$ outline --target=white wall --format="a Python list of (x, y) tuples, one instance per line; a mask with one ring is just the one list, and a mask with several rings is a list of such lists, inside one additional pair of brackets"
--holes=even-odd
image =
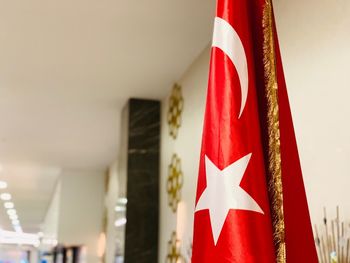
[(105, 200), (105, 204), (107, 211), (107, 221), (106, 238), (107, 236), (106, 245), (106, 263), (110, 263), (114, 262), (115, 258), (116, 248), (116, 242), (117, 230), (115, 226), (116, 215), (115, 208), (118, 199), (119, 189), (118, 173), (117, 162), (114, 162), (109, 169), (109, 182), (108, 189)]
[[(168, 106), (168, 97), (162, 101), (161, 145), (161, 160), (160, 201), (160, 235), (159, 244), (160, 248), (159, 255), (159, 262), (165, 262), (169, 240), (173, 231), (177, 230), (178, 236), (181, 241), (182, 254), (187, 258), (192, 240), (192, 229), (194, 204), (199, 160), (199, 155), (203, 122), (208, 73), (209, 53), (209, 48), (207, 48), (194, 63), (179, 82), (183, 88), (184, 108), (181, 127), (176, 140), (170, 137), (166, 118)], [(182, 170), (184, 174), (184, 183), (182, 191), (182, 202), (179, 207), (177, 215), (173, 213), (168, 204), (168, 198), (166, 190), (166, 183), (168, 172), (168, 168), (173, 153), (175, 153), (181, 158), (182, 164)]]
[(47, 210), (45, 218), (43, 223), (42, 230), (43, 233), (45, 238), (47, 238), (57, 240), (58, 231), (59, 225), (59, 212), (60, 208), (61, 188), (61, 182), (59, 179), (55, 187), (49, 206)]
[[(275, 2), (275, 10), (287, 84), (300, 154), (310, 211), (313, 223), (322, 224), (323, 205), (333, 212), (333, 217), (336, 205), (340, 205), (341, 215), (350, 220), (350, 207), (348, 201), (350, 182), (350, 124), (349, 120), (350, 112), (350, 91), (349, 68), (348, 64), (350, 60), (350, 2), (346, 0), (310, 0), (306, 1), (300, 0), (293, 1), (281, 0)], [(163, 99), (162, 110), (162, 140), (161, 171), (160, 242), (159, 262), (164, 262), (167, 251), (167, 243), (170, 238), (171, 232), (177, 229), (181, 244), (182, 254), (186, 256), (192, 236), (193, 209), (194, 205), (204, 107), (208, 75), (209, 49), (206, 49), (188, 70), (179, 82), (183, 87), (184, 105), (183, 120), (178, 137), (175, 141), (169, 136), (166, 116), (168, 105), (168, 98)], [(173, 153), (177, 153), (181, 157), (184, 176), (184, 186), (182, 192), (182, 202), (179, 207), (178, 216), (172, 212), (167, 203), (166, 182), (169, 162)]]
[(350, 58), (350, 0), (295, 0), (291, 1), (281, 0), (275, 1), (275, 11), (286, 77), (303, 171), (312, 219), (316, 223), (321, 223), (323, 214), (322, 207), (326, 206), (328, 210), (333, 210), (333, 217), (336, 205), (340, 205), (341, 215), (350, 220), (349, 190), (350, 184), (350, 124), (349, 120), (350, 112), (349, 98), (350, 94), (349, 64)]
[(85, 245), (87, 249), (87, 263), (96, 263), (100, 262), (98, 255), (98, 245), (99, 237), (102, 231), (102, 224), (104, 204), (104, 189), (105, 177), (103, 172), (92, 172), (70, 171), (68, 172), (64, 172), (61, 178), (61, 195), (59, 219), (58, 239), (59, 243), (67, 245)]

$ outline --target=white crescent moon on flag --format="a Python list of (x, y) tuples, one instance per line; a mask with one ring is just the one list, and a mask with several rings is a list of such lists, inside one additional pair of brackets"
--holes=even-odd
[(241, 40), (239, 36), (233, 27), (227, 22), (223, 18), (215, 17), (214, 27), (213, 40), (212, 46), (221, 49), (230, 59), (234, 65), (237, 71), (239, 77), (241, 89), (241, 106), (240, 110), (239, 117), (240, 118), (245, 106), (247, 98), (248, 92), (248, 72), (247, 59), (243, 45)]

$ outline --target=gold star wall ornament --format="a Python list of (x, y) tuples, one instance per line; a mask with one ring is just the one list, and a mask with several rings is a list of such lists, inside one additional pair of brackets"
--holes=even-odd
[(181, 192), (183, 184), (184, 179), (183, 177), (183, 173), (181, 169), (181, 161), (179, 157), (175, 154), (173, 154), (169, 167), (167, 183), (168, 203), (174, 213), (177, 211), (177, 206), (181, 199)]
[(181, 125), (182, 119), (182, 113), (184, 105), (184, 99), (183, 99), (181, 86), (177, 84), (174, 84), (171, 95), (169, 99), (169, 106), (168, 110), (167, 119), (169, 125), (169, 129), (170, 135), (173, 139), (177, 139), (178, 131)]
[(177, 235), (175, 231), (174, 231), (171, 236), (171, 238), (168, 242), (168, 252), (165, 263), (185, 263), (185, 259), (184, 258), (181, 254), (180, 247), (181, 242), (177, 239)]

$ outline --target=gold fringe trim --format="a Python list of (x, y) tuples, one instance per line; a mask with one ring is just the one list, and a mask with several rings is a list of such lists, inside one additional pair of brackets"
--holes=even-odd
[(265, 93), (267, 101), (267, 113), (268, 135), (268, 173), (268, 184), (271, 206), (274, 241), (276, 253), (276, 263), (286, 263), (286, 257), (285, 232), (283, 205), (282, 174), (281, 169), (280, 133), (279, 122), (278, 89), (276, 67), (274, 37), (273, 20), (271, 0), (266, 0), (263, 12), (263, 57), (264, 67), (265, 89)]

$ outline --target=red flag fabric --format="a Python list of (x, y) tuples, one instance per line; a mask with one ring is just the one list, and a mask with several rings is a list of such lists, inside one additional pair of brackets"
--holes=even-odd
[[(199, 170), (195, 214), (192, 259), (192, 263), (260, 262), (276, 262), (276, 253), (273, 238), (273, 227), (267, 183), (266, 152), (266, 135), (264, 97), (264, 81), (262, 52), (263, 32), (262, 23), (265, 0), (252, 1), (232, 0), (218, 0), (214, 29), (206, 107)], [(312, 234), (308, 210), (299, 161), (277, 40), (275, 40), (279, 107), (282, 181), (283, 185), (283, 204), (285, 224), (286, 260), (290, 262), (318, 262)]]

